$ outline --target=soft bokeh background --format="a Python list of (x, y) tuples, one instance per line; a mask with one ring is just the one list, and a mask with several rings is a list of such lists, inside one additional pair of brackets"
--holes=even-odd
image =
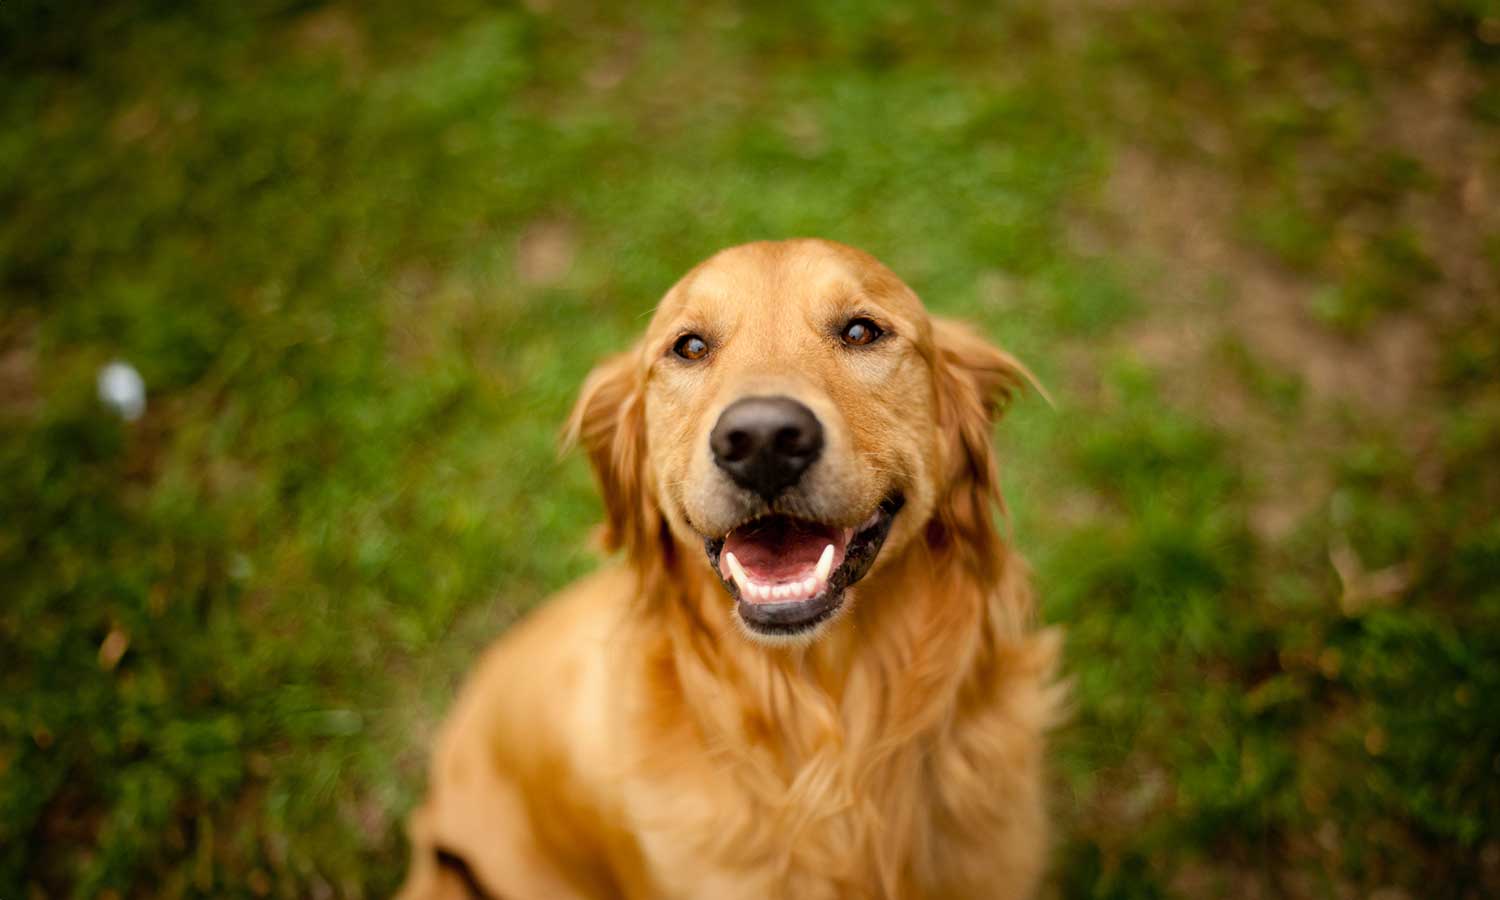
[[(0, 13), (0, 897), (384, 896), (405, 868), (400, 819), (422, 789), (425, 744), (476, 650), (549, 592), (593, 564), (584, 536), (600, 510), (581, 461), (558, 458), (553, 438), (591, 361), (626, 344), (671, 281), (713, 249), (753, 238), (822, 234), (880, 255), (939, 311), (968, 317), (1035, 367), (1058, 401), (1027, 400), (999, 430), (1016, 539), (1035, 564), (1045, 621), (1066, 625), (1075, 714), (1056, 740), (1054, 897), (1481, 897), (1500, 891), (1500, 7), (1492, 0), (1349, 3), (1065, 0), (1006, 4), (580, 4), (559, 0), (496, 7), (459, 0), (323, 4), (275, 0), (203, 5), (4, 1)], [(150, 391), (144, 418), (122, 423), (95, 396), (96, 371), (115, 357), (137, 365)]]

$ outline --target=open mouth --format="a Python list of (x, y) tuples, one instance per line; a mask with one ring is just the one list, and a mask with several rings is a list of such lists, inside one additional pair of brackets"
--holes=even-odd
[(899, 493), (883, 501), (857, 528), (845, 528), (780, 514), (765, 515), (736, 527), (723, 537), (705, 539), (705, 552), (736, 602), (737, 613), (751, 630), (767, 636), (791, 636), (810, 631), (839, 611), (845, 590), (865, 575), (875, 560), (905, 499)]

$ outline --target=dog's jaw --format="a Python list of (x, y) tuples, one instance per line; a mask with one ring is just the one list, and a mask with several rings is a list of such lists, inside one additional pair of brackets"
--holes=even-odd
[[(904, 505), (904, 496), (897, 492), (884, 500), (858, 528), (837, 529), (817, 523), (798, 522), (787, 517), (767, 517), (744, 524), (723, 537), (703, 539), (709, 564), (722, 583), (734, 606), (735, 618), (742, 631), (754, 641), (771, 645), (804, 644), (814, 639), (845, 608), (850, 588), (868, 573), (879, 554), (895, 518)], [(801, 547), (779, 547), (778, 537), (787, 532), (805, 532), (823, 546), (813, 557)], [(759, 532), (773, 532), (771, 537), (760, 537), (759, 547), (755, 542)], [(787, 555), (801, 558), (802, 562), (784, 562)], [(744, 560), (735, 554), (735, 546), (748, 557)]]

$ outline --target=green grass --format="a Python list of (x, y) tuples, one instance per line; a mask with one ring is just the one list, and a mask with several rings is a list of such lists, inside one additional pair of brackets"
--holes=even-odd
[[(1464, 180), (1500, 165), (1493, 6), (1455, 0), (1390, 21), (1363, 3), (1336, 17), (1318, 4), (1013, 5), (1001, 10), (712, 3), (683, 16), (664, 5), (605, 12), (566, 2), (503, 10), (444, 1), (346, 6), (270, 2), (182, 11), (165, 5), (0, 6), (0, 331), (0, 896), (381, 896), (405, 868), (399, 821), (421, 791), (426, 743), (473, 654), (518, 614), (594, 563), (585, 541), (599, 508), (580, 460), (558, 460), (554, 436), (591, 362), (632, 339), (658, 296), (689, 265), (727, 243), (812, 233), (860, 245), (886, 260), (940, 312), (968, 317), (1031, 363), (1060, 402), (1026, 402), (999, 432), (1018, 542), (1035, 563), (1045, 620), (1067, 626), (1075, 716), (1056, 738), (1057, 897), (1338, 896), (1400, 885), (1411, 896), (1482, 896), (1500, 884), (1500, 227), (1487, 205), (1463, 206)], [(1227, 221), (1188, 223), (1236, 247), (1202, 285), (1141, 222), (1159, 207), (1122, 208), (1108, 186), (1120, 158), (1140, 154), (1206, 176), (1227, 202)], [(1298, 287), (1285, 302), (1303, 340), (1401, 385), (1414, 377), (1372, 364), (1396, 329), (1418, 327), (1431, 349), (1414, 389), (1327, 387), (1232, 312), (1257, 271)], [(1414, 70), (1461, 87), (1445, 118), (1462, 153), (1414, 141), (1387, 118)], [(97, 367), (117, 356), (138, 365), (151, 391), (146, 418), (127, 425), (106, 414), (93, 395)], [(1373, 598), (1345, 590), (1329, 556), (1339, 547), (1398, 586)], [(1200, 352), (1166, 353), (1142, 337), (1187, 320), (1209, 337)], [(1102, 222), (1106, 239), (1080, 240), (1081, 223)]]

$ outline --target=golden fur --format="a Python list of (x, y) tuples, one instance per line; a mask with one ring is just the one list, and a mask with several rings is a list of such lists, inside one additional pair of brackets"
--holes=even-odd
[[(957, 324), (928, 316), (913, 292), (871, 256), (831, 242), (801, 240), (732, 247), (698, 266), (666, 295), (638, 346), (601, 364), (585, 384), (568, 428), (595, 468), (607, 511), (604, 541), (624, 559), (569, 588), (497, 641), (470, 678), (438, 739), (426, 800), (410, 819), (413, 864), (401, 897), (606, 897), (793, 898), (1026, 897), (1035, 893), (1048, 847), (1042, 771), (1043, 737), (1056, 709), (1056, 634), (1035, 630), (1025, 567), (994, 524), (1001, 506), (990, 428), (1028, 376), (1015, 360)], [(704, 559), (701, 523), (724, 519), (703, 443), (715, 417), (734, 397), (775, 389), (812, 407), (829, 430), (826, 470), (810, 494), (829, 518), (852, 525), (895, 485), (907, 499), (870, 574), (849, 591), (844, 611), (809, 642), (770, 647), (743, 632), (722, 583)], [(877, 311), (897, 338), (877, 354), (841, 355), (820, 329), (853, 308)], [(713, 333), (723, 348), (710, 366), (676, 367), (664, 354), (684, 326)]]

